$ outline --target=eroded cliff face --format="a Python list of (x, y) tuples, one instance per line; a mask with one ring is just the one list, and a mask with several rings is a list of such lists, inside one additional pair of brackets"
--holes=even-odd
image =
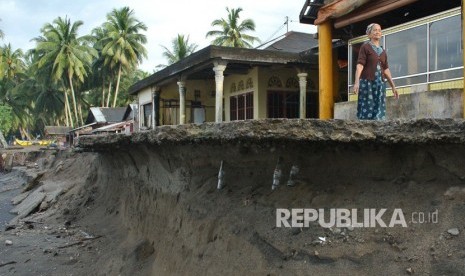
[[(400, 275), (405, 274), (464, 275), (465, 181), (465, 123), (461, 120), (430, 120), (373, 122), (298, 120), (264, 120), (219, 124), (189, 125), (172, 127), (166, 126), (153, 131), (126, 136), (122, 135), (82, 137), (79, 151), (47, 152), (24, 156), (24, 161), (29, 157), (33, 168), (25, 169), (30, 175), (18, 178), (20, 182), (12, 184), (13, 174), (0, 177), (3, 190), (22, 189), (26, 192), (16, 197), (18, 216), (8, 230), (0, 234), (1, 238), (12, 239), (12, 245), (0, 248), (1, 255), (16, 261), (0, 268), (0, 274), (30, 274), (63, 275), (69, 273), (80, 275), (239, 275)], [(292, 209), (321, 210), (324, 219), (293, 227), (277, 227), (277, 215)], [(355, 210), (358, 225), (336, 225), (326, 228), (323, 224), (331, 224), (331, 210)], [(303, 214), (296, 212), (293, 216), (295, 223), (303, 223)], [(223, 175), (222, 189), (218, 189), (218, 174)], [(372, 215), (377, 215), (387, 227), (382, 226)], [(295, 183), (292, 187), (287, 185), (289, 178)], [(354, 212), (349, 217), (354, 222)], [(289, 216), (287, 223), (293, 223)]]
[[(94, 218), (102, 217), (102, 223), (113, 225), (115, 236), (111, 249), (98, 257), (99, 271), (129, 275), (136, 272), (149, 275), (172, 274), (205, 274), (338, 275), (342, 274), (361, 275), (385, 274), (398, 275), (413, 271), (420, 274), (463, 274), (465, 210), (464, 200), (465, 168), (465, 123), (461, 120), (439, 120), (368, 122), (302, 120), (265, 120), (233, 123), (161, 127), (154, 131), (127, 136), (82, 137), (80, 145), (92, 158), (93, 170), (84, 189), (93, 192), (73, 199), (75, 203), (85, 200), (92, 206)], [(297, 208), (324, 209), (328, 217), (330, 208), (387, 210), (383, 219), (388, 225), (394, 210), (401, 209), (408, 227), (339, 227), (325, 228), (315, 221), (307, 227), (276, 227), (276, 208)], [(282, 173), (279, 186), (272, 191), (273, 175), (278, 163)], [(293, 188), (286, 185), (292, 165), (299, 168)], [(419, 223), (418, 213), (428, 216), (436, 214), (438, 220)], [(218, 174), (222, 162), (225, 186), (218, 191)], [(459, 230), (458, 236), (447, 232), (455, 227)], [(85, 211), (74, 217), (85, 220)]]

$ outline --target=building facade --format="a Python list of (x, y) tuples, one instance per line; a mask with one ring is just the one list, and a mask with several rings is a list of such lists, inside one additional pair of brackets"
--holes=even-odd
[[(138, 96), (139, 114), (139, 126), (141, 130), (148, 129), (161, 125), (174, 125), (187, 123), (224, 122), (239, 120), (271, 118), (318, 118), (318, 69), (317, 56), (311, 49), (316, 46), (317, 41), (312, 34), (289, 32), (283, 38), (263, 49), (249, 49), (209, 46), (166, 68), (133, 85), (129, 92)], [(341, 86), (341, 94), (345, 96), (346, 81)], [(333, 74), (341, 74), (338, 69)]]

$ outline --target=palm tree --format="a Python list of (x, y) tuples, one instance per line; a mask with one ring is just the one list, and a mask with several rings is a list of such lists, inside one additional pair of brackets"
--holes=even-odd
[(239, 22), (240, 15), (239, 15), (242, 10), (240, 7), (236, 9), (225, 8), (228, 13), (228, 17), (226, 21), (224, 18), (214, 20), (211, 24), (214, 27), (220, 27), (222, 30), (214, 30), (207, 32), (206, 36), (207, 38), (211, 36), (216, 37), (212, 42), (213, 45), (234, 47), (245, 48), (252, 48), (252, 43), (261, 41), (258, 38), (244, 33), (250, 31), (255, 31), (255, 22), (251, 19), (246, 19), (241, 22)]
[[(51, 65), (52, 75), (52, 80), (55, 82), (62, 81), (68, 85), (71, 91), (76, 122), (78, 122), (78, 112), (73, 82), (73, 79), (77, 78), (82, 83), (87, 75), (88, 69), (92, 63), (92, 58), (97, 56), (97, 51), (88, 45), (88, 37), (78, 37), (78, 28), (83, 25), (83, 21), (77, 21), (71, 24), (70, 19), (58, 17), (52, 24), (47, 23), (41, 30), (43, 36), (39, 37), (35, 39), (37, 43), (36, 50), (41, 57), (38, 62), (38, 68)], [(65, 90), (65, 100), (67, 103), (67, 95)], [(71, 126), (73, 124), (71, 119)]]
[[(0, 39), (3, 39), (4, 35), (4, 33), (0, 28)], [(1, 22), (1, 18), (0, 20)]]
[(23, 52), (19, 49), (13, 50), (10, 44), (0, 47), (0, 102), (10, 107), (14, 128), (26, 125), (29, 117), (28, 111), (29, 109), (29, 99), (27, 96), (17, 92), (17, 86), (24, 78), (24, 73), (26, 66), (24, 61)]
[(1, 53), (0, 58), (0, 80), (6, 78), (18, 84), (18, 74), (23, 72), (25, 68), (25, 64), (23, 58), (24, 55), (21, 49), (13, 50), (10, 44), (1, 47), (0, 52)]
[(170, 65), (188, 56), (194, 52), (198, 46), (198, 45), (189, 43), (189, 36), (185, 37), (184, 35), (178, 34), (177, 37), (172, 40), (172, 51), (170, 51), (167, 47), (163, 46), (162, 47), (165, 51), (164, 50), (163, 55), (168, 61), (168, 65)]
[(42, 121), (44, 125), (60, 125), (60, 122), (63, 117), (64, 102), (62, 89), (60, 89), (61, 83), (50, 82), (52, 70), (48, 70), (43, 68), (39, 69), (37, 68), (38, 64), (37, 59), (39, 58), (36, 54), (36, 50), (29, 50), (26, 55), (27, 70), (23, 81), (17, 85), (17, 91), (21, 94), (27, 94), (31, 102), (31, 110), (35, 123), (38, 121)]
[(53, 64), (48, 64), (39, 68), (39, 61), (41, 57), (36, 49), (31, 49), (26, 52), (25, 59), (27, 69), (24, 80), (19, 84), (17, 88), (20, 93), (28, 94), (32, 102), (31, 112), (35, 121), (39, 120), (43, 117), (48, 124), (57, 125), (72, 125), (70, 122), (71, 112), (67, 98), (67, 90), (63, 80), (51, 81), (53, 72)]
[(146, 25), (135, 18), (134, 11), (128, 7), (124, 7), (119, 10), (115, 9), (107, 15), (107, 22), (105, 22), (103, 26), (106, 30), (108, 36), (101, 41), (103, 46), (102, 53), (105, 59), (105, 64), (110, 66), (110, 68), (117, 68), (117, 80), (113, 104), (114, 107), (117, 101), (122, 71), (124, 69), (129, 69), (138, 65), (143, 59), (147, 57), (147, 52), (144, 45), (147, 41), (147, 39), (145, 35), (138, 33), (141, 31), (146, 31), (147, 29)]
[[(109, 64), (106, 64), (105, 60), (105, 56), (103, 56), (102, 52), (105, 40), (108, 38), (108, 30), (100, 26), (92, 30), (92, 35), (94, 39), (94, 49), (96, 49), (98, 53), (98, 58), (93, 61), (92, 68), (92, 82), (91, 86), (101, 86), (102, 92), (101, 102), (100, 103), (102, 107), (108, 107), (110, 102), (111, 94), (111, 89), (113, 81), (113, 76), (116, 75), (114, 68), (111, 68)], [(105, 91), (106, 89), (106, 85), (108, 85), (108, 91), (107, 96)]]

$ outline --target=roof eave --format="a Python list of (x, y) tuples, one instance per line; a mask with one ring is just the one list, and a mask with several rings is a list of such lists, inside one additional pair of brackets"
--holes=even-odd
[(224, 47), (211, 45), (196, 52), (182, 60), (167, 67), (136, 83), (129, 88), (129, 93), (133, 95), (145, 88), (172, 78), (180, 75), (190, 70), (200, 69), (210, 65), (216, 60), (223, 60), (227, 62), (254, 64), (268, 64), (272, 63), (276, 64), (305, 63), (310, 63), (306, 60), (301, 60), (299, 53), (280, 52), (268, 50), (263, 50), (242, 48)]

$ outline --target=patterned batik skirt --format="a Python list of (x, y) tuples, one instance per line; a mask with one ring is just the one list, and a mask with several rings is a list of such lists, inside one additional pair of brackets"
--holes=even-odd
[(372, 81), (364, 79), (360, 79), (358, 100), (357, 113), (357, 118), (363, 120), (384, 120), (386, 117), (386, 106), (385, 102), (386, 94), (386, 85), (382, 79), (379, 70), (376, 74), (376, 78)]

